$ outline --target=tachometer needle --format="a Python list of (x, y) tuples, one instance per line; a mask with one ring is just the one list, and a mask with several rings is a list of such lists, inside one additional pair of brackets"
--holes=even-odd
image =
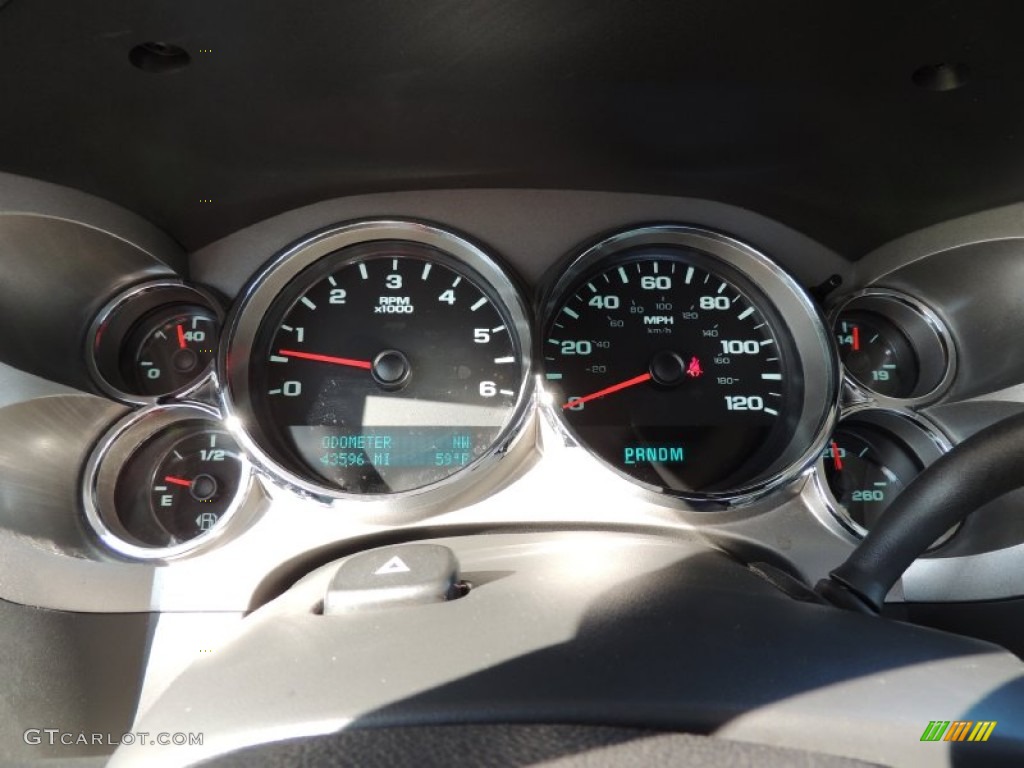
[(172, 476), (165, 476), (165, 482), (185, 487), (191, 487), (192, 482), (186, 479), (181, 478)]
[(177, 335), (179, 346), (182, 350), (186, 348), (186, 342), (185, 335), (182, 324), (177, 324)]
[(372, 363), (368, 361), (345, 358), (305, 352), (280, 349), (277, 354), (284, 357), (292, 357), (320, 362), (363, 369), (368, 370), (372, 370)]
[(630, 379), (594, 392), (585, 396), (572, 398), (562, 405), (563, 409), (575, 407), (594, 399), (643, 383), (652, 379), (651, 373), (645, 373)]
[(842, 471), (842, 461), (840, 457), (838, 445), (836, 441), (831, 441), (831, 451), (833, 459), (835, 469), (838, 471)]

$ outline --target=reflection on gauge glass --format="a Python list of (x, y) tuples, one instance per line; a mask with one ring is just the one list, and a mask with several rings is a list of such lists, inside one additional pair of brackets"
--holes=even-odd
[(794, 284), (756, 252), (713, 234), (673, 228), (641, 230), (655, 242), (634, 244), (631, 237), (572, 281), (566, 281), (549, 308), (542, 341), (546, 386), (565, 425), (584, 447), (618, 471), (639, 482), (677, 495), (730, 494), (773, 481), (814, 458), (824, 436), (818, 430), (828, 417), (835, 379), (822, 323)]
[(917, 356), (910, 341), (904, 333), (891, 322), (880, 315), (861, 311), (848, 311), (840, 314), (836, 323), (836, 334), (841, 360), (852, 377), (871, 391), (893, 398), (905, 398), (911, 396), (917, 387), (919, 376), (919, 366)]
[[(907, 417), (893, 412), (867, 410), (845, 420), (836, 428), (822, 455), (825, 482), (836, 505), (835, 511), (844, 525), (862, 537), (874, 526), (897, 497), (932, 460), (941, 454), (933, 436)], [(945, 541), (956, 531), (954, 527), (931, 546), (937, 546)]]
[[(320, 489), (361, 494), (399, 494), (439, 484), (491, 455), (523, 411), (528, 366), (520, 335), (526, 329), (525, 314), (516, 294), (514, 312), (492, 285), (503, 276), (494, 271), (489, 282), (467, 264), (439, 248), (420, 242), (391, 239), (356, 243), (316, 258), (271, 300), (254, 339), (247, 380), (261, 440), (277, 460)], [(392, 225), (387, 231), (399, 233), (402, 225)]]
[(218, 320), (212, 310), (197, 306), (167, 307), (142, 320), (129, 337), (122, 363), (125, 379), (134, 383), (136, 392), (147, 395), (162, 395), (184, 388), (193, 382), (209, 367), (215, 356), (218, 334)]
[(178, 422), (160, 431), (140, 447), (125, 464), (118, 477), (114, 498), (118, 519), (126, 532), (142, 546), (157, 548), (174, 547), (207, 534), (216, 527), (236, 502), (244, 472), (244, 460), (233, 438), (225, 431), (202, 422)]

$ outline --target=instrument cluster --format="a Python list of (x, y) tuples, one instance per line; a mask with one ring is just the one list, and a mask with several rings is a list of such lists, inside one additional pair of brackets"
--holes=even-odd
[(655, 504), (700, 512), (744, 507), (816, 471), (818, 490), (843, 530), (860, 536), (917, 472), (949, 447), (945, 438), (914, 409), (939, 397), (955, 375), (954, 345), (937, 315), (912, 298), (879, 289), (846, 297), (825, 316), (809, 293), (767, 255), (723, 233), (679, 224), (642, 225), (605, 236), (571, 253), (534, 301), (499, 257), (460, 233), (417, 221), (377, 219), (344, 224), (311, 234), (275, 255), (247, 284), (228, 313), (213, 294), (172, 280), (147, 284), (120, 295), (99, 313), (88, 336), (90, 369), (100, 390), (140, 408), (113, 426), (94, 451), (85, 472), (84, 501), (88, 522), (108, 549), (130, 559), (167, 560), (200, 549), (243, 522), (255, 475), (287, 491), (340, 509), (352, 504), (416, 505), (450, 498), (475, 484), (521, 439), (533, 413), (543, 411), (562, 437)]

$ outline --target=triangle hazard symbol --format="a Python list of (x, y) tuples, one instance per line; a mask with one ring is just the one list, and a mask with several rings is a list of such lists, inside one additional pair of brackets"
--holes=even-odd
[(378, 575), (408, 572), (411, 570), (399, 556), (394, 556), (375, 571), (373, 575)]

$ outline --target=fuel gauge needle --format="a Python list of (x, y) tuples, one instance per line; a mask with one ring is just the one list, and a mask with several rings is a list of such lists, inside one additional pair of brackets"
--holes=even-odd
[(186, 479), (172, 476), (165, 476), (164, 478), (165, 482), (185, 487), (191, 487), (192, 482)]
[(602, 389), (585, 396), (572, 398), (562, 405), (562, 409), (566, 409), (578, 406), (590, 401), (622, 390), (645, 382), (652, 379), (652, 375), (648, 372), (611, 386)]

